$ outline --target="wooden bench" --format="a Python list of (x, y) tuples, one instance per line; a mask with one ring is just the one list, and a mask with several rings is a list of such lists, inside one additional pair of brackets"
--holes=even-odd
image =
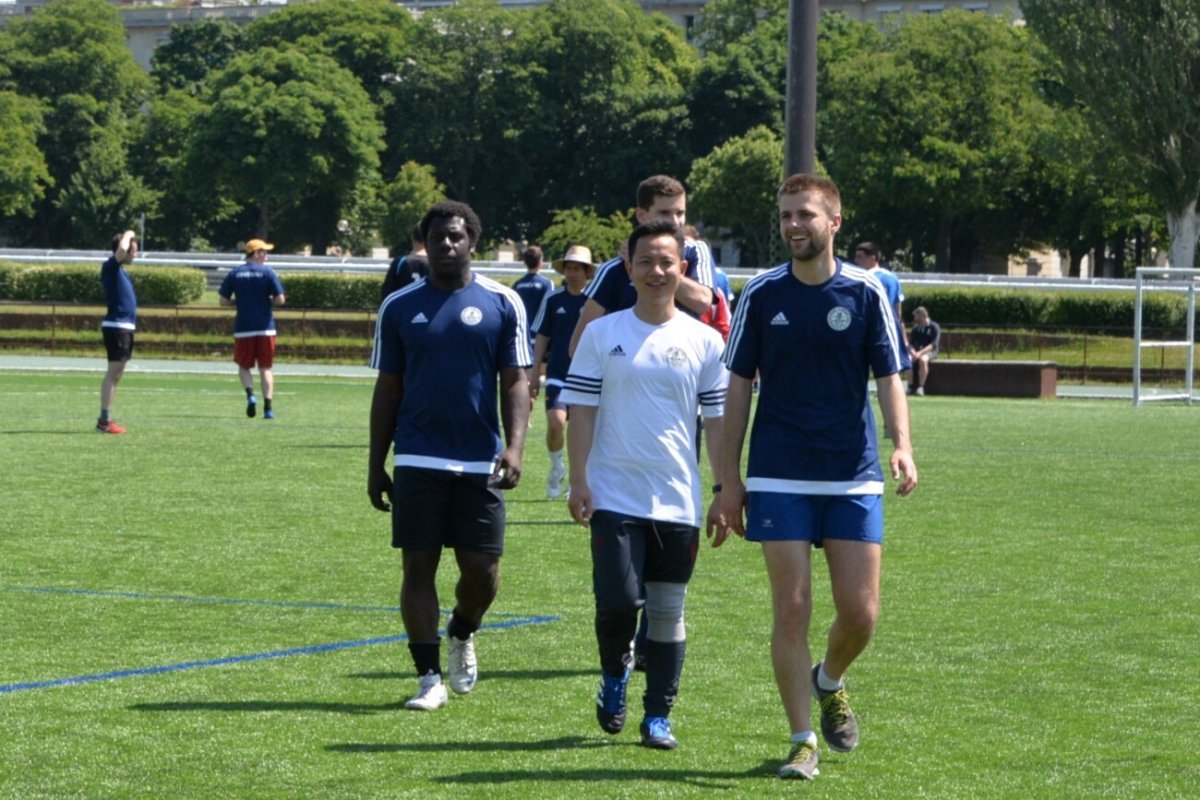
[(1057, 364), (1049, 361), (1017, 361), (937, 359), (931, 364), (925, 387), (926, 394), (1006, 397), (1055, 398), (1057, 384)]

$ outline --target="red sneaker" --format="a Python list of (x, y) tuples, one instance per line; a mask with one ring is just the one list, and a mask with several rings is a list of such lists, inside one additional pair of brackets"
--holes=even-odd
[(115, 434), (124, 434), (128, 431), (116, 423), (110, 420), (107, 424), (97, 423), (95, 430), (100, 433)]

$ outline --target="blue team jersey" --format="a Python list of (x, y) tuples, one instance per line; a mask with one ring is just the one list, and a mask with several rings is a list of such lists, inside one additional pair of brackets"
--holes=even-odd
[(497, 407), (499, 370), (510, 367), (530, 367), (531, 361), (523, 302), (512, 289), (475, 273), (467, 286), (447, 293), (422, 278), (389, 295), (380, 307), (371, 366), (382, 372), (403, 376), (404, 394), (397, 416), (394, 443), (394, 464), (489, 475), (502, 446)]
[(133, 331), (136, 327), (137, 305), (136, 296), (132, 282), (122, 265), (114, 256), (107, 259), (101, 266), (100, 280), (106, 297), (107, 310), (100, 327)]
[(549, 340), (547, 355), (546, 377), (548, 385), (561, 385), (567, 374), (571, 359), (568, 348), (582, 308), (587, 299), (585, 294), (572, 295), (566, 288), (562, 287), (553, 291), (544, 298), (531, 327), (533, 334), (546, 336)]
[[(622, 258), (617, 257), (602, 264), (584, 291), (588, 298), (593, 299), (608, 313), (633, 307), (636, 303), (637, 293)], [(711, 250), (706, 242), (686, 238), (684, 250), (684, 257), (687, 264), (685, 276), (711, 288), (715, 288)]]
[(884, 288), (869, 272), (840, 260), (834, 277), (819, 286), (808, 286), (794, 277), (788, 263), (754, 277), (741, 292), (724, 359), (731, 371), (746, 379), (760, 378), (759, 399), (751, 432), (747, 481), (748, 490), (830, 495), (883, 493), (883, 477), (878, 457), (874, 417), (868, 399), (869, 372), (879, 378), (901, 371), (901, 343)]
[[(513, 283), (512, 288), (520, 297), (524, 305), (527, 320), (533, 320), (545, 297), (555, 288), (552, 281), (539, 273), (528, 273)], [(533, 333), (531, 328), (530, 333), (532, 339)]]
[(273, 336), (276, 332), (272, 298), (285, 293), (282, 284), (275, 272), (270, 267), (249, 263), (245, 263), (230, 271), (224, 279), (218, 293), (226, 299), (236, 299), (235, 338), (266, 335)]

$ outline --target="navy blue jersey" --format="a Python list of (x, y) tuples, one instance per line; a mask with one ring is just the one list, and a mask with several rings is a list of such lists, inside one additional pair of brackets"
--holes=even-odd
[(570, 365), (571, 357), (567, 351), (582, 308), (587, 298), (583, 292), (574, 296), (564, 287), (555, 290), (546, 296), (538, 311), (531, 328), (534, 335), (543, 335), (549, 339), (547, 354), (546, 376), (548, 385), (561, 385)]
[(276, 334), (272, 297), (285, 294), (282, 284), (275, 272), (269, 267), (251, 263), (245, 263), (232, 270), (224, 279), (219, 290), (220, 297), (236, 300), (235, 338)]
[[(517, 292), (524, 304), (527, 320), (533, 320), (544, 299), (555, 287), (552, 281), (539, 273), (528, 273), (512, 284), (513, 290)], [(531, 329), (530, 333), (532, 338), (533, 333)]]
[(380, 307), (371, 366), (382, 372), (403, 376), (404, 394), (397, 416), (394, 441), (395, 465), (490, 475), (496, 458), (503, 449), (497, 409), (499, 370), (509, 367), (530, 367), (531, 361), (523, 302), (513, 290), (476, 273), (467, 286), (449, 293), (421, 278), (388, 296)]
[[(619, 256), (602, 264), (583, 292), (595, 301), (608, 313), (633, 307), (636, 302), (637, 294), (623, 260)], [(715, 287), (711, 250), (706, 242), (686, 238), (684, 250), (686, 266), (685, 276), (711, 288)]]
[(741, 292), (724, 357), (731, 371), (746, 379), (760, 378), (759, 398), (751, 433), (747, 481), (748, 490), (834, 495), (843, 494), (882, 494), (883, 477), (878, 458), (874, 417), (868, 399), (869, 372), (880, 378), (900, 371), (901, 349), (892, 310), (882, 284), (867, 271), (839, 260), (834, 277), (819, 286), (807, 286), (794, 276), (788, 263), (754, 277)]
[(132, 282), (122, 264), (113, 255), (103, 263), (101, 268), (100, 279), (106, 298), (107, 312), (100, 326), (132, 331), (136, 329), (137, 305), (136, 296)]

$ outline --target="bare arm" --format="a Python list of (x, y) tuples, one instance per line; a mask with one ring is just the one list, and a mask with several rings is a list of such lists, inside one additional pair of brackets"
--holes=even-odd
[[(704, 418), (704, 424), (707, 452), (714, 482), (719, 483), (721, 479), (721, 449), (723, 445), (724, 417), (719, 417)], [(730, 529), (720, 522), (720, 492), (713, 496), (709, 509), (706, 522), (706, 536), (711, 539), (713, 547), (719, 547), (729, 537)]]
[(899, 373), (877, 378), (877, 392), (880, 408), (883, 415), (886, 430), (890, 432), (895, 448), (890, 460), (890, 466), (893, 480), (901, 481), (896, 493), (903, 497), (912, 492), (919, 480), (911, 446), (907, 399)]
[(606, 314), (604, 307), (589, 297), (581, 310), (579, 318), (568, 348), (568, 353), (572, 358), (575, 353), (583, 332), (587, 325)]
[(500, 372), (500, 400), (501, 420), (507, 445), (502, 453), (492, 477), (497, 488), (508, 489), (515, 488), (521, 478), (524, 440), (527, 429), (531, 404), (528, 380), (525, 368), (513, 366), (502, 368)]
[(271, 298), (273, 306), (281, 306), (285, 305), (286, 301), (286, 294), (279, 294), (275, 295)]
[(548, 336), (541, 334), (536, 334), (533, 358), (533, 366), (529, 371), (529, 390), (531, 398), (536, 398), (540, 390), (540, 382), (539, 378), (540, 368), (544, 361), (550, 341)]
[(741, 460), (745, 436), (748, 428), (752, 393), (752, 380), (731, 373), (725, 404), (719, 460), (721, 469), (719, 482), (723, 489), (716, 497), (719, 524), (741, 536), (745, 535), (743, 516), (746, 502), (746, 490), (741, 474)]
[(220, 306), (227, 307), (236, 307), (236, 302), (232, 297), (219, 296), (219, 302)]
[(582, 525), (587, 525), (593, 512), (592, 502), (587, 473), (587, 461), (593, 443), (597, 406), (571, 405), (570, 423), (567, 427), (567, 435), (570, 487), (569, 508), (573, 519)]
[(387, 456), (391, 448), (396, 428), (396, 416), (404, 394), (403, 379), (400, 375), (380, 372), (377, 378), (370, 411), (370, 434), (367, 491), (372, 505), (380, 511), (389, 511), (392, 483), (386, 464)]
[(683, 277), (676, 292), (676, 302), (699, 316), (707, 313), (714, 300), (713, 295), (713, 289), (687, 277)]

